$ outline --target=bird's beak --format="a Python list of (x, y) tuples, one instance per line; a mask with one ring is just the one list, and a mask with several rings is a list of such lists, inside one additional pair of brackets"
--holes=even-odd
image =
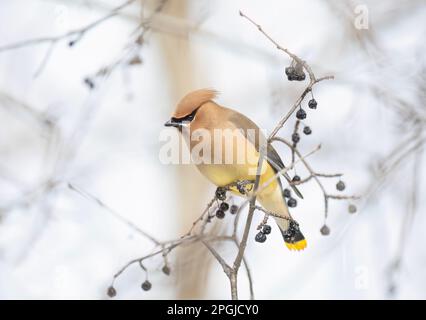
[(164, 124), (167, 127), (173, 127), (180, 128), (182, 125), (182, 123), (178, 121), (176, 121), (176, 120), (172, 118)]

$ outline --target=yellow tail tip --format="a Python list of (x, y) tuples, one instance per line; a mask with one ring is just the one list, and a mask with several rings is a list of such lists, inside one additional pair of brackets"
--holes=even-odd
[(303, 250), (307, 247), (307, 243), (306, 239), (304, 239), (293, 243), (289, 243), (285, 242), (285, 244), (290, 251), (294, 250), (299, 251)]

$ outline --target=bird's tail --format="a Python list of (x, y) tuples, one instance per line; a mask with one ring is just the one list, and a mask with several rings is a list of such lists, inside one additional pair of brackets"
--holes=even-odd
[(305, 249), (307, 246), (307, 242), (305, 238), (300, 230), (299, 225), (295, 220), (288, 220), (279, 218), (275, 218), (276, 222), (279, 227), (283, 237), (285, 244), (289, 250), (294, 250), (299, 251)]
[[(283, 236), (287, 249), (299, 251), (307, 247), (307, 242), (300, 230), (298, 223), (292, 219), (290, 214), (283, 194), (281, 182), (278, 177), (275, 184), (270, 184), (268, 189), (266, 189), (259, 193), (258, 198), (259, 201), (265, 209), (271, 212), (277, 213), (283, 216), (283, 218), (276, 217), (275, 219)], [(264, 180), (268, 181), (269, 177), (274, 174), (273, 172), (268, 176), (262, 175), (260, 183), (265, 183)]]

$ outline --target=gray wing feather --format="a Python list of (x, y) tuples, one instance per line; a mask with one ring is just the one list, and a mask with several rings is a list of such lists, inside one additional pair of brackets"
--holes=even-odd
[[(234, 124), (236, 128), (241, 128), (245, 137), (253, 144), (259, 153), (259, 140), (262, 139), (266, 140), (266, 139), (256, 124), (248, 118), (242, 114), (235, 111), (228, 109), (232, 112), (228, 120)], [(268, 144), (267, 147), (267, 160), (274, 170), (276, 172), (283, 170), (285, 167), (284, 163), (275, 149), (272, 145)], [(299, 198), (303, 199), (303, 196), (296, 186), (292, 185), (290, 176), (286, 173), (282, 174), (290, 184), (291, 187), (296, 194)], [(254, 135), (248, 134), (247, 129), (254, 129), (256, 134)]]

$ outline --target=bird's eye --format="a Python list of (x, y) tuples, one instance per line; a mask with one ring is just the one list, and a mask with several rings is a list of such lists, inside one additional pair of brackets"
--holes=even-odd
[(194, 111), (190, 114), (184, 117), (180, 118), (174, 118), (173, 116), (172, 121), (173, 121), (177, 123), (187, 122), (191, 122), (193, 120), (198, 109)]
[(193, 120), (198, 109), (196, 110), (195, 110), (190, 114), (185, 117), (184, 117), (183, 121), (189, 121), (189, 122)]

